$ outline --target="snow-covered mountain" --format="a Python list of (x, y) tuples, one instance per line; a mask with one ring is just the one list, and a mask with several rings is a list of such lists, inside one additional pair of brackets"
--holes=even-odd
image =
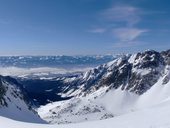
[[(43, 119), (51, 123), (68, 123), (83, 122), (89, 120), (99, 120), (114, 117), (116, 117), (129, 112), (136, 111), (143, 108), (151, 106), (164, 101), (170, 96), (168, 93), (170, 90), (169, 86), (170, 72), (170, 50), (165, 51), (160, 53), (152, 50), (143, 52), (131, 55), (127, 55), (110, 62), (97, 67), (87, 72), (80, 76), (71, 78), (63, 78), (63, 82), (68, 86), (63, 86), (62, 92), (60, 93), (62, 97), (74, 97), (69, 100), (51, 103), (44, 106), (41, 106), (38, 110), (38, 112)], [(158, 97), (155, 99), (152, 97)]]
[(40, 119), (36, 112), (31, 108), (31, 104), (29, 100), (21, 86), (19, 86), (20, 84), (14, 79), (13, 78), (0, 76), (0, 116), (1, 116), (15, 120), (26, 122), (37, 123), (44, 123), (46, 122), (41, 119)]
[[(88, 127), (101, 128), (105, 127), (110, 128), (114, 127), (119, 128), (123, 128), (127, 127), (134, 128), (138, 127), (141, 128), (168, 128), (170, 125), (169, 121), (170, 93), (170, 50), (159, 52), (151, 50), (131, 55), (125, 55), (108, 63), (99, 66), (79, 75), (59, 76), (55, 78), (49, 79), (53, 82), (57, 82), (57, 88), (50, 86), (50, 89), (44, 88), (46, 92), (54, 93), (55, 94), (66, 100), (48, 103), (47, 105), (43, 105), (38, 108), (37, 111), (41, 118), (54, 125), (37, 125), (18, 122), (3, 118), (5, 117), (17, 120), (29, 122), (37, 122), (37, 116), (28, 109), (28, 102), (21, 100), (27, 95), (22, 91), (22, 87), (24, 87), (9, 77), (1, 77), (2, 81), (0, 88), (0, 101), (1, 105), (0, 112), (0, 124), (4, 127), (8, 127), (12, 124), (16, 124), (12, 128), (20, 127), (51, 128), (55, 127), (64, 128), (83, 128)], [(26, 116), (13, 116), (21, 113)], [(57, 125), (59, 124), (66, 124), (64, 125)], [(34, 90), (38, 91), (38, 88)]]

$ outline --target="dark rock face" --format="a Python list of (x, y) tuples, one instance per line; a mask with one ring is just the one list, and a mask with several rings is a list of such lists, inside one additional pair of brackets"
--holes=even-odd
[(129, 80), (129, 82), (127, 86), (126, 90), (130, 90), (131, 92), (135, 92), (137, 94), (142, 94), (152, 87), (152, 85), (154, 85), (157, 81), (159, 77), (158, 77), (159, 75), (157, 74), (158, 72), (151, 71), (151, 72), (147, 74), (142, 76), (134, 73), (133, 72)]
[[(147, 91), (150, 87), (156, 83), (159, 78), (161, 74), (160, 70), (162, 70), (158, 68), (162, 68), (165, 64), (164, 65), (164, 60), (160, 53), (153, 51), (145, 51), (147, 52), (137, 54), (136, 58), (134, 60), (138, 62), (133, 63), (135, 62), (130, 63), (132, 64), (132, 69), (144, 71), (143, 74), (135, 72), (129, 71), (131, 72), (128, 83), (126, 90), (129, 90), (138, 94), (142, 94)], [(145, 73), (146, 72), (148, 73)]]
[(2, 81), (0, 81), (0, 97), (1, 99), (5, 92), (5, 89), (3, 85), (2, 86)]
[[(117, 88), (121, 86), (122, 85), (124, 85), (126, 84), (128, 80), (131, 75), (131, 73), (132, 65), (127, 62), (128, 61), (123, 60), (121, 64), (117, 66), (115, 66), (111, 72), (112, 72), (111, 75), (105, 78), (104, 79), (100, 84), (106, 85), (110, 85), (113, 84), (112, 87), (116, 89)], [(124, 86), (122, 88), (123, 90)]]
[(166, 64), (169, 65), (170, 65), (170, 50), (165, 51), (161, 52), (161, 56), (162, 55), (164, 59)]
[(141, 60), (141, 61), (134, 65), (135, 67), (142, 68), (153, 68), (158, 67), (160, 63), (164, 64), (164, 60), (160, 53), (152, 50), (153, 51), (147, 51), (143, 53), (138, 53), (135, 59), (136, 60), (142, 59)]
[(3, 105), (4, 105), (4, 100), (3, 96), (5, 95), (6, 90), (2, 83), (1, 78), (0, 80), (0, 106)]

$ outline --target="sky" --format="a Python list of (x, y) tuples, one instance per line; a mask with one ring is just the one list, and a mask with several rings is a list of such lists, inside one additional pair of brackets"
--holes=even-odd
[(83, 55), (106, 54), (131, 53), (151, 49), (160, 51), (165, 50), (170, 48), (170, 0), (0, 0), (0, 55), (73, 55)]

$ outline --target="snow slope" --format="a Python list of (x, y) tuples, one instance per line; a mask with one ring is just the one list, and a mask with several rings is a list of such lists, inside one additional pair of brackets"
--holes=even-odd
[(170, 100), (167, 100), (163, 102), (158, 104), (158, 105), (150, 107), (143, 109), (139, 109), (141, 110), (129, 113), (109, 119), (97, 121), (92, 121), (81, 123), (74, 124), (60, 125), (51, 125), (39, 124), (35, 124), (19, 122), (9, 119), (2, 117), (0, 117), (0, 126), (6, 128), (49, 128), (92, 128), (169, 128), (170, 126)]
[(23, 93), (20, 88), (10, 81), (10, 82), (4, 77), (0, 76), (0, 87), (5, 89), (4, 93), (0, 99), (0, 116), (1, 116), (9, 118), (16, 120), (25, 122), (38, 123), (45, 123), (45, 121), (44, 121), (38, 116), (36, 112), (29, 108), (30, 106), (29, 104), (26, 100), (23, 94)]

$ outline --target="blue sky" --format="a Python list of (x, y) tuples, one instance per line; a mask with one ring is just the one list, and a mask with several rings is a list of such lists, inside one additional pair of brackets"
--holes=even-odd
[(105, 54), (124, 53), (131, 53), (148, 49), (163, 50), (170, 48), (170, 0), (95, 0), (0, 0), (0, 55), (62, 55), (60, 54), (69, 55)]

